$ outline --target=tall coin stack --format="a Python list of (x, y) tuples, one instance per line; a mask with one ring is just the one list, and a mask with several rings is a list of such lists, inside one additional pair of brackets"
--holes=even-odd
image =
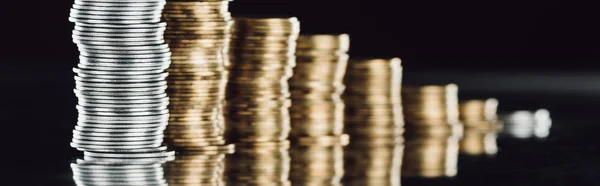
[(165, 34), (166, 41), (170, 46), (173, 54), (171, 58), (172, 64), (168, 70), (170, 74), (168, 78), (168, 92), (170, 99), (170, 117), (166, 140), (172, 146), (189, 150), (211, 146), (225, 145), (224, 133), (225, 131), (223, 113), (223, 104), (228, 76), (226, 67), (228, 63), (225, 57), (229, 42), (230, 30), (232, 23), (232, 19), (228, 10), (229, 0), (222, 1), (169, 1), (166, 5), (163, 14), (163, 18), (167, 23), (167, 28)]
[(245, 143), (241, 144), (236, 144), (236, 153), (227, 157), (226, 166), (227, 164), (226, 175), (227, 185), (235, 186), (242, 185), (251, 185), (260, 186), (264, 185), (273, 186), (288, 186), (292, 184), (289, 180), (291, 158), (289, 153), (290, 145), (290, 141), (283, 141), (281, 142)]
[(402, 136), (404, 122), (402, 115), (402, 108), (400, 96), (402, 73), (401, 61), (398, 57), (391, 59), (351, 60), (348, 64), (346, 75), (344, 79), (347, 89), (344, 94), (343, 98), (346, 104), (345, 115), (345, 131), (354, 139), (360, 140), (364, 138), (386, 138), (393, 142), (395, 138)]
[(378, 186), (382, 185), (397, 186), (401, 185), (400, 175), (402, 174), (403, 154), (404, 147), (402, 138), (397, 138), (393, 140), (382, 138), (369, 138), (359, 139), (353, 138), (353, 141), (345, 148), (345, 165), (344, 165), (346, 172), (344, 179), (344, 185), (351, 186)]
[(345, 89), (343, 82), (348, 60), (348, 53), (350, 40), (347, 34), (339, 35), (300, 35), (297, 41), (296, 53), (297, 63), (294, 69), (294, 75), (290, 80), (290, 89), (292, 101), (292, 105), (290, 108), (292, 131), (290, 135), (294, 138), (313, 137), (324, 137), (341, 136), (343, 133), (344, 123), (344, 105), (341, 95)]
[(165, 176), (170, 186), (221, 186), (225, 185), (224, 175), (225, 173), (225, 158), (227, 154), (231, 154), (235, 150), (233, 146), (210, 146), (201, 151), (183, 151), (179, 153), (174, 161), (169, 162), (164, 165), (165, 169)]
[(460, 142), (460, 150), (461, 154), (476, 155), (493, 155), (497, 153), (498, 149), (496, 140), (497, 138), (497, 134), (500, 128), (500, 122), (497, 115), (498, 100), (491, 98), (486, 100), (469, 100), (461, 101), (459, 105), (459, 118), (465, 125), (463, 137)]
[(344, 156), (343, 147), (349, 144), (349, 137), (345, 134), (344, 137), (338, 138), (332, 138), (328, 140), (323, 140), (323, 138), (308, 138), (308, 140), (299, 139), (290, 151), (291, 157), (292, 158), (290, 179), (293, 185), (303, 185), (307, 186), (320, 185), (326, 185), (337, 186), (342, 185), (341, 181), (344, 176)]
[(291, 130), (289, 108), (291, 104), (288, 81), (293, 74), (293, 68), (295, 64), (295, 56), (296, 40), (300, 31), (299, 22), (296, 18), (236, 18), (232, 31), (232, 41), (230, 47), (231, 73), (227, 90), (227, 127), (229, 135), (237, 142), (274, 142), (283, 141), (287, 139)]
[(79, 159), (70, 165), (73, 173), (73, 178), (77, 186), (100, 185), (145, 185), (166, 186), (168, 185), (164, 176), (162, 164), (166, 162), (174, 159), (174, 152), (166, 152), (166, 148), (161, 147), (152, 152), (146, 152), (143, 154), (130, 155), (132, 154), (110, 154), (86, 152), (84, 159)]
[(163, 132), (167, 124), (169, 116), (168, 105), (168, 98), (165, 92), (167, 85), (165, 79), (167, 75), (164, 71), (169, 67), (171, 54), (168, 46), (163, 39), (163, 34), (166, 24), (160, 22), (161, 13), (165, 0), (75, 0), (69, 20), (75, 23), (73, 34), (73, 40), (80, 52), (80, 63), (74, 68), (76, 84), (75, 93), (78, 98), (77, 108), (79, 112), (78, 123), (75, 129), (71, 146), (83, 151), (104, 154), (108, 156), (127, 156), (119, 153), (127, 153), (131, 157), (144, 157), (151, 153), (167, 149), (161, 147), (163, 140)]
[(459, 140), (462, 135), (462, 125), (459, 120), (458, 109), (458, 89), (456, 85), (452, 84), (445, 86), (403, 86), (402, 96), (404, 107), (404, 114), (406, 123), (405, 142), (406, 147), (403, 162), (402, 173), (404, 177), (451, 177), (455, 176), (457, 172)]

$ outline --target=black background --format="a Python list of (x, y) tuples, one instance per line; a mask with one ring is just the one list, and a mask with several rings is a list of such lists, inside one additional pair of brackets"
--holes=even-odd
[[(577, 73), (582, 70), (594, 72), (600, 70), (600, 50), (595, 47), (600, 40), (597, 21), (600, 15), (594, 3), (560, 0), (454, 1), (379, 0), (235, 0), (230, 7), (234, 16), (251, 15), (296, 16), (301, 20), (302, 33), (349, 33), (352, 41), (351, 55), (355, 57), (402, 57), (405, 72), (460, 70), (467, 74), (477, 72), (482, 76), (490, 72), (520, 71), (527, 72), (565, 71)], [(68, 22), (69, 10), (73, 2), (69, 0), (0, 1), (0, 31), (2, 51), (0, 55), (0, 117), (3, 147), (2, 154), (7, 157), (0, 171), (1, 178), (14, 178), (18, 180), (37, 180), (46, 185), (54, 185), (46, 181), (66, 179), (49, 173), (58, 172), (68, 172), (67, 163), (79, 153), (69, 147), (71, 132), (76, 121), (76, 99), (72, 91), (74, 84), (72, 69), (77, 63), (78, 52), (71, 40), (72, 23)], [(558, 110), (592, 110), (594, 102), (582, 98), (575, 102), (561, 100), (553, 95), (538, 92), (524, 96), (517, 93), (504, 95), (485, 92), (490, 96), (499, 96), (502, 107), (532, 109), (542, 107)], [(503, 163), (515, 160), (512, 156), (500, 156), (501, 161), (497, 163), (486, 162), (501, 168), (482, 173), (500, 179), (504, 176), (510, 178), (501, 183), (515, 184), (510, 179), (522, 179), (518, 173), (509, 174), (502, 171), (514, 171), (522, 163), (533, 167), (539, 163), (526, 161), (547, 154), (532, 154), (507, 165)], [(559, 163), (542, 158), (539, 162), (550, 167), (543, 183), (558, 185), (568, 182), (569, 177), (550, 179), (552, 175), (564, 170), (561, 166), (551, 166)], [(551, 146), (527, 146), (517, 146), (516, 151), (555, 149)], [(580, 178), (594, 174), (596, 170), (585, 169), (584, 173), (569, 173), (571, 177)], [(590, 154), (600, 154), (586, 147), (577, 151)], [(466, 95), (481, 96), (476, 92), (464, 91)], [(480, 168), (466, 167), (476, 174)], [(581, 161), (572, 166), (581, 166), (589, 162)], [(538, 175), (533, 169), (526, 173)], [(473, 182), (481, 185), (483, 178)], [(567, 133), (567, 138), (579, 135)], [(586, 131), (587, 125), (577, 130)], [(405, 80), (412, 81), (409, 75)], [(565, 144), (556, 142), (552, 145)]]

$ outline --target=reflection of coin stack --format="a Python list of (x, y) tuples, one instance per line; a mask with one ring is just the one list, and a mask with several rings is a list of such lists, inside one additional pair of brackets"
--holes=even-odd
[(348, 64), (346, 75), (344, 79), (347, 89), (344, 94), (343, 98), (346, 104), (345, 115), (345, 131), (354, 139), (359, 140), (363, 138), (386, 138), (393, 139), (402, 135), (404, 122), (402, 116), (402, 108), (400, 96), (400, 91), (402, 76), (401, 60), (398, 58), (387, 60), (383, 59), (363, 60), (351, 60)]
[(110, 0), (101, 1), (95, 0), (75, 0), (69, 20), (75, 23), (75, 28), (73, 32), (73, 40), (80, 52), (80, 62), (74, 70), (76, 74), (76, 84), (75, 93), (78, 98), (78, 123), (75, 129), (71, 146), (84, 151), (108, 153), (117, 152), (127, 153), (135, 151), (152, 151), (161, 146), (163, 139), (163, 133), (168, 121), (169, 113), (167, 108), (168, 99), (165, 93), (166, 85), (165, 79), (166, 75), (164, 71), (170, 64), (170, 51), (163, 39), (164, 23), (160, 23), (161, 11), (165, 3), (165, 0), (142, 0), (132, 1)]
[(174, 161), (168, 162), (165, 166), (165, 175), (170, 186), (206, 186), (211, 185), (216, 186), (220, 186), (224, 185), (225, 158), (226, 154), (231, 154), (235, 150), (233, 145), (229, 145), (227, 146), (214, 146), (206, 147), (201, 151), (184, 151), (179, 153)]
[(403, 87), (402, 96), (404, 107), (404, 113), (406, 124), (406, 146), (402, 170), (403, 176), (432, 177), (455, 176), (457, 172), (458, 156), (458, 141), (462, 133), (462, 125), (459, 121), (458, 110), (458, 90), (456, 85), (451, 84), (447, 86), (407, 86)]
[(230, 55), (231, 65), (231, 74), (228, 85), (227, 94), (227, 131), (234, 141), (243, 142), (272, 142), (283, 141), (288, 138), (291, 128), (290, 124), (289, 107), (291, 105), (289, 87), (287, 82), (292, 75), (295, 64), (295, 42), (300, 31), (298, 19), (294, 18), (236, 18), (232, 31), (232, 38)]
[(168, 79), (168, 91), (170, 98), (170, 117), (166, 140), (175, 147), (184, 148), (191, 148), (224, 144), (224, 124), (222, 104), (224, 99), (228, 74), (225, 68), (226, 62), (224, 55), (226, 53), (229, 40), (229, 33), (232, 22), (228, 7), (229, 1), (171, 1), (166, 4), (163, 14), (163, 18), (168, 24), (165, 35), (173, 54), (171, 58), (172, 64), (168, 71), (170, 75)]
[(167, 182), (164, 178), (164, 172), (161, 164), (174, 159), (174, 152), (166, 152), (166, 148), (161, 147), (153, 151), (139, 151), (128, 154), (116, 154), (97, 153), (85, 152), (84, 159), (80, 159), (71, 165), (74, 180), (77, 185), (85, 186), (90, 185), (147, 185), (166, 186)]
[(340, 99), (345, 87), (343, 84), (343, 79), (346, 69), (348, 57), (347, 52), (349, 49), (349, 36), (345, 34), (341, 35), (301, 35), (298, 39), (298, 45), (296, 50), (297, 63), (294, 69), (294, 75), (290, 80), (290, 88), (292, 100), (292, 105), (290, 109), (292, 129), (291, 135), (295, 138), (300, 137), (339, 136), (343, 133), (344, 102)]
[(348, 135), (343, 135), (343, 137), (315, 138), (304, 138), (304, 140), (298, 140), (295, 145), (291, 148), (290, 153), (292, 158), (290, 179), (294, 185), (305, 185), (309, 186), (318, 185), (329, 185), (336, 186), (341, 185), (341, 180), (344, 175), (344, 156), (343, 147), (349, 143), (349, 139)]
[(492, 155), (497, 153), (497, 145), (496, 141), (498, 128), (500, 127), (497, 115), (497, 111), (498, 101), (495, 99), (488, 99), (486, 100), (473, 100), (461, 101), (459, 105), (460, 115), (459, 113), (460, 119), (465, 125), (465, 129), (463, 137), (460, 143), (460, 152), (465, 154), (474, 155), (480, 155), (485, 154)]
[(227, 163), (226, 173), (228, 185), (253, 185), (260, 186), (264, 185), (271, 186), (280, 186), (291, 185), (289, 178), (291, 158), (289, 153), (290, 143), (289, 141), (283, 141), (281, 142), (247, 143), (240, 143), (236, 144), (236, 153), (228, 157), (227, 158)]
[(401, 184), (400, 180), (403, 152), (404, 147), (402, 138), (391, 139), (381, 138), (369, 138), (359, 139), (353, 138), (352, 142), (346, 147), (344, 155), (345, 157), (345, 169), (346, 173), (344, 179), (344, 185), (353, 186), (378, 186), (383, 185), (398, 186)]
[(400, 58), (393, 59), (350, 60), (347, 69), (347, 74), (344, 79), (347, 89), (343, 96), (346, 105), (345, 114), (345, 131), (352, 137), (352, 141), (345, 150), (345, 172), (344, 185), (400, 185), (399, 179), (402, 162), (402, 156), (403, 146), (402, 141), (403, 123), (400, 93), (402, 70)]

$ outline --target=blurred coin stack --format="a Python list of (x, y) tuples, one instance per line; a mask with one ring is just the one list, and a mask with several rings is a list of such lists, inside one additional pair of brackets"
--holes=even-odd
[(402, 115), (402, 108), (400, 96), (402, 73), (401, 61), (398, 57), (391, 59), (349, 60), (344, 82), (348, 89), (343, 93), (343, 98), (346, 105), (345, 114), (345, 130), (353, 139), (360, 140), (364, 138), (386, 138), (393, 142), (395, 138), (402, 136), (404, 123)]
[(341, 181), (344, 175), (344, 156), (343, 147), (349, 144), (349, 135), (343, 135), (343, 137), (313, 138), (309, 138), (299, 139), (290, 151), (291, 157), (292, 158), (290, 179), (293, 185), (306, 186), (325, 185), (338, 186), (342, 185)]
[(476, 155), (493, 155), (497, 153), (498, 149), (496, 141), (497, 137), (497, 133), (500, 128), (500, 123), (497, 114), (498, 100), (491, 98), (486, 100), (469, 100), (461, 101), (459, 105), (459, 117), (465, 126), (463, 137), (460, 142), (460, 150), (461, 154)]
[(528, 111), (524, 110), (511, 112), (503, 116), (504, 127), (503, 130), (503, 134), (516, 138), (524, 139), (533, 137), (540, 138), (544, 138), (549, 135), (552, 124), (549, 111), (545, 109), (540, 109), (535, 111)]
[(224, 175), (225, 173), (225, 156), (234, 152), (234, 145), (228, 145), (226, 146), (214, 146), (206, 147), (202, 150), (190, 151), (183, 151), (179, 153), (174, 161), (169, 162), (164, 165), (165, 169), (165, 176), (170, 186), (220, 186), (225, 185)]
[(345, 89), (343, 82), (348, 60), (348, 53), (350, 40), (347, 34), (339, 35), (300, 35), (297, 41), (296, 54), (296, 66), (294, 69), (294, 74), (290, 80), (290, 88), (292, 103), (290, 109), (292, 130), (291, 137), (296, 138), (306, 137), (337, 136), (342, 135), (344, 126), (344, 104), (341, 98), (341, 95)]
[(163, 132), (167, 124), (169, 116), (168, 105), (168, 98), (165, 92), (167, 85), (165, 79), (167, 75), (164, 71), (169, 67), (171, 54), (168, 46), (163, 39), (163, 34), (166, 24), (160, 22), (161, 13), (165, 0), (75, 0), (69, 20), (75, 23), (73, 34), (73, 40), (80, 52), (80, 63), (74, 68), (76, 84), (75, 93), (78, 98), (77, 108), (79, 113), (78, 123), (75, 129), (71, 146), (80, 150), (99, 153), (134, 153), (142, 151), (154, 151), (161, 146), (163, 139)]
[(226, 175), (227, 185), (236, 186), (240, 185), (257, 186), (288, 186), (292, 184), (289, 180), (291, 158), (289, 152), (290, 142), (286, 140), (287, 141), (275, 142), (251, 143), (240, 143), (236, 144), (236, 153), (227, 157), (226, 167)]
[(400, 178), (402, 167), (402, 161), (404, 147), (402, 138), (396, 138), (393, 140), (382, 138), (369, 138), (359, 139), (353, 138), (352, 142), (346, 147), (344, 155), (345, 163), (344, 167), (346, 171), (344, 178), (344, 185), (349, 186), (379, 186), (383, 185), (396, 186), (400, 186), (401, 182)]
[(232, 31), (232, 41), (230, 47), (231, 73), (227, 90), (227, 130), (233, 141), (242, 142), (274, 142), (283, 141), (287, 139), (291, 130), (289, 108), (291, 104), (288, 81), (292, 75), (295, 64), (295, 56), (296, 40), (300, 31), (299, 22), (296, 18), (236, 18)]
[(406, 124), (406, 130), (405, 134), (406, 144), (402, 170), (402, 175), (406, 177), (451, 177), (455, 176), (457, 172), (459, 140), (462, 135), (462, 125), (459, 120), (458, 89), (456, 85), (452, 84), (445, 86), (403, 86), (402, 97), (404, 108), (404, 113)]
[(170, 1), (166, 4), (163, 14), (163, 18), (167, 23), (167, 28), (165, 34), (166, 41), (170, 45), (172, 53), (171, 59), (172, 63), (169, 69), (168, 86), (167, 92), (170, 98), (170, 116), (166, 139), (169, 144), (178, 148), (192, 149), (197, 147), (225, 145), (224, 133), (223, 104), (228, 76), (226, 68), (227, 62), (225, 56), (229, 42), (229, 36), (230, 28), (233, 23), (228, 9), (229, 1), (193, 1)]
[(84, 159), (79, 159), (70, 165), (73, 172), (73, 178), (76, 184), (80, 186), (99, 185), (141, 185), (166, 186), (168, 185), (165, 179), (162, 164), (166, 162), (174, 159), (174, 152), (166, 152), (166, 148), (162, 147), (151, 151), (138, 151), (128, 154), (113, 154), (84, 152)]

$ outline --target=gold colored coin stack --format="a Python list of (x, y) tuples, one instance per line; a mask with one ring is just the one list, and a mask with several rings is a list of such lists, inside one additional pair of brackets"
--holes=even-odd
[(402, 115), (402, 108), (400, 96), (402, 73), (401, 61), (398, 57), (391, 59), (351, 60), (348, 65), (344, 82), (348, 89), (344, 92), (343, 98), (346, 104), (345, 115), (345, 131), (354, 139), (361, 140), (364, 138), (386, 138), (392, 141), (396, 138), (402, 135), (404, 123)]
[(344, 156), (343, 147), (349, 144), (349, 135), (341, 135), (344, 137), (332, 138), (325, 140), (322, 138), (313, 138), (302, 140), (298, 140), (295, 145), (291, 148), (290, 153), (292, 158), (290, 179), (294, 185), (308, 186), (323, 185), (339, 186), (342, 185), (341, 181), (344, 175)]
[(166, 4), (163, 14), (163, 18), (167, 23), (165, 38), (173, 53), (171, 58), (172, 62), (171, 66), (168, 70), (169, 74), (168, 81), (168, 92), (170, 99), (170, 118), (167, 130), (166, 141), (176, 147), (190, 149), (208, 146), (225, 145), (224, 132), (223, 103), (228, 75), (226, 68), (228, 62), (224, 55), (227, 51), (232, 21), (228, 8), (229, 1), (223, 0), (221, 1), (170, 1)]
[(291, 158), (289, 152), (290, 146), (290, 142), (286, 140), (281, 142), (247, 143), (240, 143), (236, 144), (236, 153), (227, 157), (227, 163), (226, 173), (227, 185), (237, 186), (241, 185), (256, 186), (287, 186), (292, 184), (289, 180)]
[(299, 22), (296, 18), (236, 18), (232, 31), (232, 41), (230, 47), (231, 72), (227, 92), (227, 122), (228, 134), (235, 142), (278, 142), (287, 140), (291, 129), (289, 109), (291, 104), (288, 80), (293, 74), (293, 68), (295, 64), (295, 56), (296, 40), (300, 31)]
[(225, 156), (234, 152), (234, 146), (230, 145), (228, 146), (219, 146), (206, 149), (202, 151), (185, 151), (178, 154), (175, 160), (167, 163), (163, 166), (165, 170), (165, 176), (169, 185), (174, 186), (220, 186), (225, 185), (224, 175), (225, 171)]
[(350, 41), (348, 34), (342, 34), (340, 35), (302, 35), (298, 38), (296, 50), (297, 65), (294, 69), (294, 75), (290, 80), (290, 87), (292, 102), (290, 109), (292, 130), (291, 135), (294, 138), (313, 137), (321, 137), (342, 136), (344, 125), (343, 121), (344, 113), (344, 105), (341, 95), (345, 89), (343, 82), (348, 60), (348, 53)]
[(458, 89), (456, 85), (452, 84), (445, 86), (403, 86), (402, 97), (404, 108), (404, 113), (406, 124), (406, 147), (404, 157), (402, 171), (403, 176), (408, 177), (451, 177), (455, 176), (457, 172), (459, 140), (462, 135), (462, 125), (459, 120), (458, 111)]
[(344, 165), (346, 172), (344, 179), (344, 185), (349, 186), (378, 186), (382, 185), (397, 186), (401, 185), (400, 177), (402, 168), (402, 161), (404, 147), (402, 138), (396, 138), (395, 140), (372, 138), (366, 138), (364, 139), (355, 139), (345, 148), (345, 165)]
[(501, 125), (497, 115), (498, 100), (491, 98), (486, 100), (471, 100), (461, 101), (459, 105), (460, 115), (459, 113), (460, 119), (465, 125), (465, 129), (463, 137), (460, 143), (460, 151), (462, 154), (475, 155), (493, 155), (497, 153), (498, 149), (496, 140), (498, 131), (499, 131)]

